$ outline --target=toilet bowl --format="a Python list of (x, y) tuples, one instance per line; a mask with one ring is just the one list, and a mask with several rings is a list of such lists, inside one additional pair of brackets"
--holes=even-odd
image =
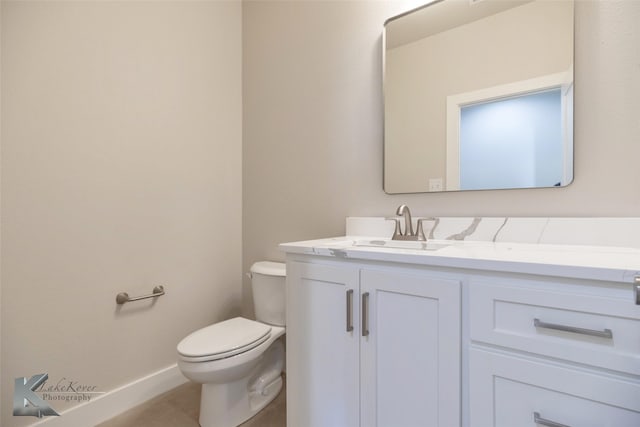
[(254, 264), (251, 268), (252, 287), (257, 321), (238, 317), (214, 324), (191, 333), (178, 344), (178, 367), (187, 378), (202, 385), (199, 421), (201, 427), (236, 427), (255, 415), (276, 397), (282, 388), (282, 373), (284, 362), (284, 346), (281, 339), (285, 332), (284, 322), (285, 286), (285, 264), (262, 261)]

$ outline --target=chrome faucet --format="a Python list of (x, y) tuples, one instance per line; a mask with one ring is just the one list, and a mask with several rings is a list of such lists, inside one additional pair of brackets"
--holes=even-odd
[(395, 228), (392, 240), (426, 241), (423, 229), (422, 222), (423, 219), (418, 219), (417, 231), (413, 231), (411, 214), (408, 206), (403, 204), (399, 206), (396, 212), (396, 216), (403, 216), (405, 224), (404, 227), (404, 232), (402, 232), (399, 219), (395, 218), (389, 218), (395, 220)]

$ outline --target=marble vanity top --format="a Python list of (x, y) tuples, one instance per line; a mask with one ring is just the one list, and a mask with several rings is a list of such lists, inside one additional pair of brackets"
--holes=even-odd
[(508, 272), (632, 283), (635, 276), (640, 275), (640, 249), (619, 247), (590, 246), (496, 242), (432, 240), (427, 243), (419, 242), (397, 242), (377, 237), (352, 236), (330, 238), (281, 244), (279, 248), (288, 253), (292, 253), (362, 260), (394, 262), (449, 268), (460, 268)]
[(458, 268), (507, 272), (632, 283), (635, 276), (640, 276), (640, 248), (623, 246), (597, 245), (492, 241), (429, 239), (427, 244), (419, 242), (400, 242), (381, 237), (377, 234), (368, 236), (362, 235), (354, 235), (280, 244), (280, 249), (287, 253), (312, 255), (368, 261), (404, 263), (447, 268)]

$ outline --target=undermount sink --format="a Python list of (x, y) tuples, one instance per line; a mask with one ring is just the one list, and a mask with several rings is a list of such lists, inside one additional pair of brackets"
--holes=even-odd
[(452, 245), (455, 242), (444, 242), (440, 241), (436, 242), (432, 241), (409, 241), (395, 240), (373, 239), (371, 240), (358, 240), (354, 242), (353, 246), (360, 247), (373, 247), (378, 248), (401, 249), (421, 250), (428, 251), (435, 251)]

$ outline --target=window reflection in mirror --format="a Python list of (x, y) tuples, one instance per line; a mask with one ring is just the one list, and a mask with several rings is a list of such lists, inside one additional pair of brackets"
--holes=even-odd
[[(387, 21), (384, 34), (385, 88), (384, 190), (389, 193), (547, 187), (569, 185), (573, 174), (573, 2), (561, 0), (483, 0), (473, 3), (468, 0), (443, 0)], [(538, 100), (555, 94), (556, 107), (527, 117), (521, 115), (517, 124), (512, 117), (525, 99)], [(485, 126), (466, 126), (464, 116), (478, 116), (480, 110), (493, 112), (490, 126), (488, 116), (480, 120)], [(487, 126), (498, 132), (484, 134)], [(518, 163), (521, 174), (512, 173)]]
[(459, 189), (464, 190), (489, 189), (516, 187), (548, 187), (562, 185), (562, 130), (560, 118), (561, 104), (561, 88), (547, 91), (465, 106), (461, 108), (460, 117), (459, 149), (460, 181)]

